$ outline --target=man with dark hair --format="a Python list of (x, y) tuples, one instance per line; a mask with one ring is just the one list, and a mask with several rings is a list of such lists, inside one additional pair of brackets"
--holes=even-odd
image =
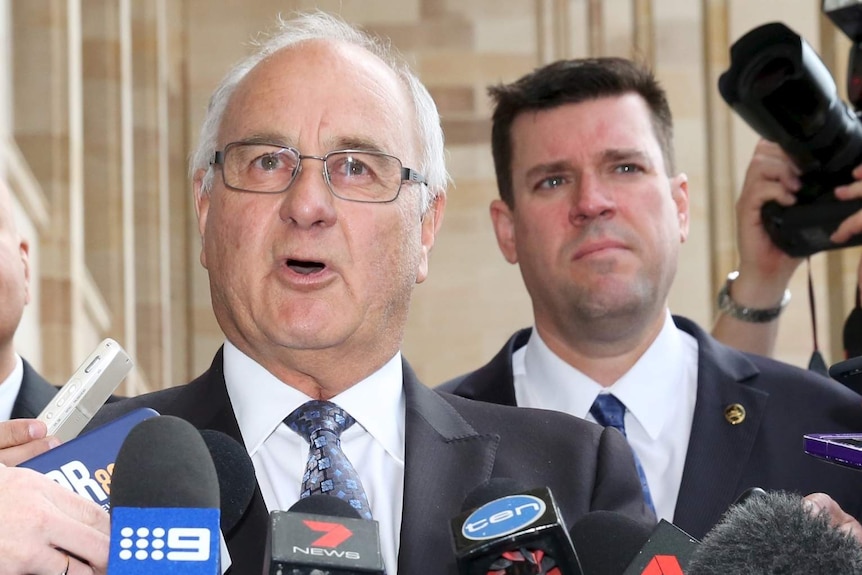
[(644, 496), (661, 518), (669, 519), (696, 537), (702, 537), (740, 493), (749, 487), (830, 493), (846, 511), (858, 517), (862, 511), (862, 482), (856, 472), (820, 462), (802, 453), (801, 438), (804, 433), (852, 431), (862, 422), (861, 398), (828, 379), (780, 363), (725, 347), (688, 319), (669, 314), (667, 297), (676, 272), (679, 250), (689, 231), (689, 193), (687, 177), (673, 168), (672, 121), (665, 93), (648, 69), (618, 57), (556, 62), (490, 92), (495, 101), (492, 143), (501, 199), (493, 201), (490, 211), (499, 247), (508, 262), (518, 264), (533, 305), (535, 327), (517, 332), (489, 364), (442, 387), (464, 397), (497, 403), (559, 410), (622, 430), (634, 450)]

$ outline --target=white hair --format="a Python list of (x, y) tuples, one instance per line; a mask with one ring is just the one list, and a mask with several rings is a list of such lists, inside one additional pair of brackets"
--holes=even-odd
[(437, 108), (427, 89), (404, 61), (384, 42), (331, 15), (321, 12), (310, 12), (285, 21), (279, 16), (277, 30), (258, 46), (258, 51), (237, 64), (229, 71), (211, 96), (199, 137), (198, 145), (190, 159), (190, 176), (194, 177), (199, 170), (206, 170), (202, 183), (202, 194), (211, 190), (213, 175), (212, 159), (218, 146), (217, 138), (226, 108), (233, 93), (245, 76), (261, 61), (281, 49), (311, 40), (328, 40), (342, 42), (363, 48), (381, 59), (396, 75), (402, 83), (410, 96), (415, 110), (417, 135), (422, 149), (418, 171), (426, 177), (427, 186), (421, 186), (421, 208), (424, 215), (434, 198), (444, 193), (449, 182), (449, 176), (446, 170), (443, 133)]

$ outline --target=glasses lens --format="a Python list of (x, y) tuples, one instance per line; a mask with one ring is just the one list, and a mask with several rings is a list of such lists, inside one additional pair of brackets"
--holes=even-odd
[(232, 188), (246, 191), (270, 193), (282, 192), (289, 187), (295, 175), (299, 160), (297, 154), (294, 150), (270, 145), (241, 143), (231, 145), (226, 148), (223, 169), (225, 184)]
[(397, 196), (401, 185), (401, 162), (397, 158), (384, 154), (365, 152), (338, 152), (327, 155), (326, 167), (332, 192), (337, 196), (348, 200), (368, 202), (386, 202), (394, 200)]

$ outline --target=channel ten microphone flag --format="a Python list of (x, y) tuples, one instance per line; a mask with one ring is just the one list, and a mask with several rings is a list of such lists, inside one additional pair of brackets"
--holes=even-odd
[[(479, 487), (466, 498), (464, 505), (465, 511), (450, 522), (457, 563), (460, 575), (532, 573), (554, 575), (582, 575), (582, 570), (552, 494), (547, 486), (508, 494), (509, 484), (514, 484), (513, 480), (496, 478)], [(487, 502), (476, 507), (482, 500)]]
[(385, 573), (382, 556), (377, 521), (361, 519), (357, 511), (346, 502), (333, 495), (315, 494), (298, 501), (287, 511), (274, 511), (270, 513), (270, 527), (267, 537), (267, 550), (264, 574), (277, 575), (381, 575)]
[(220, 519), (220, 503), (219, 484), (212, 458), (203, 437), (189, 422), (173, 416), (159, 416), (142, 421), (131, 430), (118, 453), (112, 479), (111, 500), (111, 530), (107, 575), (220, 575), (219, 525)]

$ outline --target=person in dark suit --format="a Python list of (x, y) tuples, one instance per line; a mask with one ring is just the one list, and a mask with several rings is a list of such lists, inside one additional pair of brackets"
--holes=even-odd
[(60, 444), (56, 438), (46, 436), (47, 429), (44, 423), (34, 419), (57, 391), (15, 352), (13, 342), (24, 308), (29, 301), (29, 245), (19, 234), (15, 225), (11, 195), (4, 182), (0, 181), (0, 305), (0, 518), (0, 555), (2, 562), (0, 574), (69, 573), (69, 554), (64, 549), (89, 561), (98, 568), (105, 568), (101, 559), (107, 555), (109, 526), (108, 516), (100, 506), (66, 489), (45, 476), (31, 470), (11, 467)]
[(592, 509), (611, 509), (654, 523), (641, 498), (633, 457), (620, 434), (562, 414), (489, 405), (435, 392), (420, 383), (399, 352), (412, 291), (428, 275), (428, 257), (443, 217), (447, 179), (440, 119), (430, 95), (411, 71), (378, 42), (332, 16), (316, 13), (285, 21), (260, 51), (231, 70), (214, 93), (191, 166), (202, 251), (201, 262), (208, 272), (214, 313), (227, 339), (207, 372), (191, 383), (105, 406), (90, 425), (98, 425), (141, 405), (184, 418), (198, 427), (220, 430), (243, 442), (254, 463), (258, 489), (248, 511), (226, 538), (233, 574), (260, 573), (264, 562), (268, 510), (288, 509), (300, 498), (341, 481), (336, 476), (314, 481), (323, 468), (312, 453), (308, 476), (303, 477), (311, 442), (322, 451), (315, 433), (328, 426), (336, 429), (323, 444), (339, 439), (341, 451), (326, 460), (352, 479), (338, 488), (356, 509), (379, 522), (385, 567), (389, 575), (456, 574), (449, 524), (469, 492), (492, 478), (511, 478), (528, 487), (550, 486), (569, 525)]
[(852, 516), (862, 515), (862, 478), (858, 472), (821, 462), (802, 453), (803, 433), (857, 431), (862, 425), (862, 398), (833, 381), (791, 366), (724, 346), (686, 318), (670, 315), (667, 299), (676, 271), (679, 250), (689, 231), (689, 191), (686, 176), (674, 170), (671, 114), (664, 92), (648, 69), (625, 59), (601, 58), (554, 62), (509, 84), (490, 89), (495, 101), (492, 144), (500, 196), (490, 207), (499, 247), (507, 261), (518, 264), (533, 305), (535, 327), (517, 332), (486, 366), (444, 384), (440, 389), (471, 399), (509, 405), (555, 409), (624, 430), (635, 454), (646, 499), (652, 502), (659, 517), (669, 520), (696, 537), (702, 537), (743, 491), (750, 487), (828, 493)]

